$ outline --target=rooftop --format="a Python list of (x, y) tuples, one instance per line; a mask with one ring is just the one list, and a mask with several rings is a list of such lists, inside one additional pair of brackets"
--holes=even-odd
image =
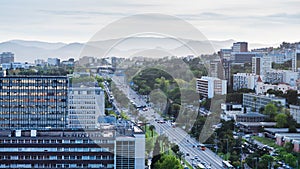
[(261, 127), (270, 126), (275, 126), (276, 124), (276, 122), (239, 122), (238, 124), (245, 126), (251, 127), (252, 125), (252, 127), (255, 126), (253, 127), (258, 126), (263, 126)]
[(248, 112), (250, 113), (240, 114), (236, 116), (250, 117), (263, 117), (267, 116), (260, 113), (256, 112)]
[(243, 95), (248, 95), (262, 98), (266, 98), (279, 99), (284, 99), (285, 101), (285, 98), (277, 97), (274, 95), (268, 95), (270, 94), (265, 95), (250, 93), (243, 93)]
[(291, 143), (295, 143), (295, 142), (299, 144), (300, 142), (300, 133), (279, 133), (281, 134), (276, 134), (275, 137), (282, 137), (283, 140), (289, 140), (293, 142)]
[[(288, 128), (264, 128), (265, 131), (272, 133), (288, 133)], [(298, 127), (297, 132), (300, 132), (300, 128), (299, 129)]]

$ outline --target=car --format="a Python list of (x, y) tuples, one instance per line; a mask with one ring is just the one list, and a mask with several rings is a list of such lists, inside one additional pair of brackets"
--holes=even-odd
[(196, 155), (193, 157), (197, 160), (199, 158), (198, 155)]
[(186, 153), (186, 156), (190, 156), (189, 153)]

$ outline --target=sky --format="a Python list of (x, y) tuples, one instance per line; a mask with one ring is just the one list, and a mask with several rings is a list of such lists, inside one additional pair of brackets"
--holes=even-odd
[(109, 24), (122, 18), (137, 14), (150, 13), (159, 13), (174, 16), (184, 20), (192, 24), (209, 39), (214, 40), (224, 40), (233, 39), (237, 41), (246, 41), (254, 43), (271, 44), (279, 43), (283, 41), (292, 42), (300, 41), (300, 12), (299, 8), (300, 4), (299, 0), (242, 0), (191, 0), (187, 1), (177, 0), (154, 0), (150, 1), (132, 0), (121, 1), (111, 0), (107, 1), (99, 0), (16, 0), (2, 0), (0, 3), (0, 42), (16, 39), (45, 41), (50, 42), (87, 42), (97, 32)]

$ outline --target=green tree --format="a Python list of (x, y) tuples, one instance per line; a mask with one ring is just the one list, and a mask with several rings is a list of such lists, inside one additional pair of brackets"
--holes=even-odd
[(284, 156), (285, 162), (292, 167), (296, 167), (297, 159), (293, 154), (289, 153), (285, 155)]
[(268, 168), (269, 168), (274, 160), (275, 159), (271, 156), (266, 154), (262, 156), (260, 161), (259, 162), (259, 168), (265, 168), (263, 169)]
[(297, 123), (296, 121), (290, 113), (291, 112), (287, 112), (287, 121), (289, 132), (290, 133), (296, 133), (297, 131), (297, 127), (296, 129)]
[(286, 151), (290, 153), (293, 152), (294, 145), (290, 142), (286, 142), (284, 145), (284, 146), (286, 149)]
[(174, 153), (177, 154), (178, 154), (179, 150), (180, 150), (178, 145), (176, 144), (177, 145), (172, 145), (172, 148), (171, 148)]
[(154, 166), (155, 169), (183, 169), (183, 166), (181, 165), (179, 160), (174, 157), (176, 156), (168, 155), (163, 155), (162, 157)]
[(276, 126), (280, 128), (282, 128), (286, 126), (287, 124), (287, 115), (283, 113), (280, 113), (275, 116)]
[(273, 103), (269, 103), (265, 106), (264, 113), (264, 114), (269, 115), (271, 120), (274, 120), (275, 115), (277, 114), (278, 108)]
[(267, 89), (267, 93), (270, 94), (274, 94), (274, 95), (279, 97), (283, 97), (283, 92), (280, 90), (269, 89), (268, 91)]
[(243, 94), (241, 93), (228, 93), (226, 96), (226, 102), (233, 103), (235, 103), (242, 104), (243, 96)]
[(288, 90), (286, 94), (285, 95), (288, 103), (291, 104), (296, 105), (298, 102), (298, 95), (296, 90)]
[(161, 149), (160, 144), (160, 140), (158, 139), (157, 138), (154, 146), (153, 155), (151, 166), (151, 168), (154, 168), (155, 164), (161, 159), (161, 151), (160, 151)]

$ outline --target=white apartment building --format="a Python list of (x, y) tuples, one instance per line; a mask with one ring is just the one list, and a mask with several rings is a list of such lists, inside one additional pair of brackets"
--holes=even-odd
[(68, 101), (69, 105), (68, 106), (69, 110), (68, 115), (68, 127), (71, 128), (81, 128), (92, 129), (96, 128), (96, 127), (98, 123), (98, 117), (100, 116), (104, 116), (105, 114), (104, 110), (105, 106), (105, 99), (103, 90), (99, 87), (82, 87), (74, 88), (70, 87), (68, 91)]
[(300, 106), (294, 105), (290, 105), (290, 112), (291, 114), (298, 124), (300, 124)]
[(233, 90), (237, 91), (238, 90), (244, 88), (250, 89), (254, 90), (255, 88), (256, 82), (258, 77), (259, 76), (253, 73), (238, 73), (233, 75)]
[(268, 54), (269, 58), (270, 56), (272, 60), (272, 62), (279, 64), (282, 64), (287, 61), (294, 59), (295, 54), (295, 50), (290, 49), (286, 49), (284, 50), (275, 50), (269, 53)]
[(227, 82), (226, 80), (222, 80), (218, 78), (214, 77), (203, 76), (199, 79), (197, 79), (196, 84), (197, 91), (200, 95), (201, 93), (203, 97), (209, 98), (213, 98), (215, 94), (216, 95), (222, 95), (227, 94)]
[(243, 96), (243, 107), (249, 108), (254, 110), (258, 112), (261, 107), (265, 107), (268, 103), (272, 102), (282, 105), (280, 106), (285, 106), (286, 104), (286, 99), (284, 98), (276, 97), (273, 95), (258, 95), (250, 93), (244, 93)]
[(296, 81), (298, 78), (298, 72), (291, 71), (287, 70), (276, 70), (272, 69), (266, 73), (264, 78), (264, 82), (267, 82), (272, 84), (277, 83), (286, 83), (292, 86), (294, 86), (296, 85)]
[(270, 71), (272, 66), (272, 62), (271, 58), (267, 56), (262, 56), (264, 57), (253, 57), (252, 60), (252, 73), (257, 74), (255, 75), (260, 75), (264, 78), (266, 75), (266, 73)]

